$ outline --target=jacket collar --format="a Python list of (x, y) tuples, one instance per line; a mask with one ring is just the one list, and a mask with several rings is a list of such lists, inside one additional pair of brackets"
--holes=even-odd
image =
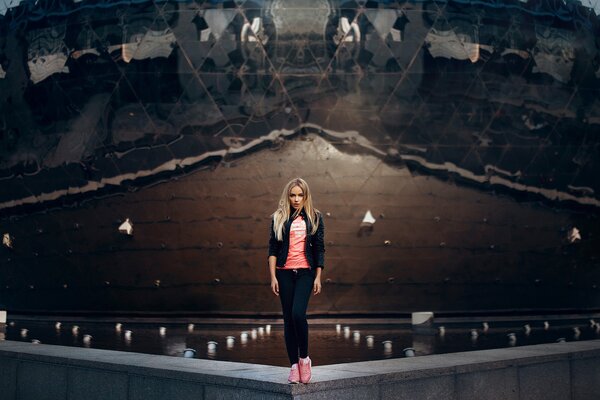
[[(306, 212), (304, 207), (303, 207), (300, 213), (304, 219), (307, 228), (307, 232), (310, 232), (312, 228)], [(289, 232), (289, 229), (293, 221), (293, 213), (292, 213), (289, 218), (286, 224), (286, 232)]]
[[(300, 216), (301, 214), (306, 221), (307, 217), (307, 216), (305, 208), (303, 207), (300, 213)], [(291, 213), (288, 220), (291, 221), (293, 220), (293, 216), (294, 212), (291, 212)]]

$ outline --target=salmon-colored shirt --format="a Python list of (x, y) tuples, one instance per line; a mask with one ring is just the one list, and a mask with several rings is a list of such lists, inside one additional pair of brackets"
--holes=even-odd
[(302, 215), (297, 216), (291, 224), (289, 239), (289, 251), (285, 266), (282, 268), (288, 269), (311, 268), (305, 254), (305, 247), (307, 226)]

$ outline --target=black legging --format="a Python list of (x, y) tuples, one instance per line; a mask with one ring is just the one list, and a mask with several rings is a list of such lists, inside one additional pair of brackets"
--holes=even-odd
[(308, 324), (306, 318), (306, 312), (316, 273), (308, 268), (295, 270), (286, 270), (277, 268), (276, 275), (279, 285), (279, 295), (282, 306), (284, 322), (284, 332), (286, 347), (289, 359), (291, 365), (299, 362), (298, 357), (305, 358), (308, 356)]

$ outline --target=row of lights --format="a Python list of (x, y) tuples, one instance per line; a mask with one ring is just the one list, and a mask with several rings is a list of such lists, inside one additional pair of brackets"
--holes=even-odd
[[(593, 319), (589, 319), (589, 327), (594, 330), (596, 334), (600, 334), (600, 324)], [(578, 340), (581, 334), (581, 329), (577, 326), (572, 328), (573, 334), (573, 339)], [(526, 324), (522, 327), (525, 336), (529, 336), (532, 332), (532, 328), (530, 324)], [(509, 343), (516, 343), (516, 335), (513, 331), (507, 334)], [(475, 341), (479, 336), (479, 330), (475, 329), (471, 329), (470, 332), (471, 338)], [(446, 330), (444, 326), (438, 326), (438, 332), (440, 337), (444, 337)], [(482, 332), (486, 334), (489, 330), (489, 324), (486, 322), (482, 322)], [(543, 321), (543, 329), (547, 331), (550, 327), (549, 321)], [(561, 338), (557, 341), (565, 341), (565, 338)]]
[[(245, 345), (248, 341), (248, 338), (256, 339), (258, 335), (263, 336), (265, 333), (270, 336), (271, 330), (271, 326), (272, 325), (268, 324), (257, 328), (253, 328), (249, 331), (244, 331), (240, 332), (240, 342)], [(211, 357), (215, 355), (216, 353), (218, 342), (212, 340), (207, 342), (207, 354)], [(196, 350), (191, 348), (186, 348), (183, 353), (183, 358), (194, 358), (196, 354)], [(234, 345), (235, 341), (235, 336), (226, 336), (226, 343), (227, 349), (232, 349)]]
[[(367, 230), (372, 231), (376, 220), (370, 210), (367, 210), (359, 227), (363, 230)], [(581, 240), (581, 236), (580, 232), (577, 227), (573, 227), (566, 232), (565, 240), (570, 243), (574, 243)], [(432, 219), (438, 224), (441, 220), (441, 216), (436, 216)], [(385, 240), (383, 244), (386, 246), (391, 246), (392, 242), (389, 240)], [(440, 248), (446, 247), (446, 242), (443, 241), (438, 244)], [(496, 246), (495, 244), (490, 244), (489, 247), (490, 250), (495, 250)], [(489, 220), (485, 217), (481, 220), (487, 224)], [(384, 219), (384, 214), (380, 214), (380, 219)], [(331, 213), (327, 213), (328, 217)]]
[[(240, 340), (242, 344), (247, 343), (249, 337), (256, 339), (258, 335), (271, 334), (271, 324), (266, 325), (251, 329), (250, 332), (246, 331), (242, 331), (240, 334)], [(207, 344), (209, 355), (215, 354), (218, 342), (214, 341), (208, 341)], [(226, 339), (227, 348), (230, 349), (233, 347), (235, 340), (235, 336), (227, 336)], [(124, 337), (127, 342), (131, 342), (133, 332), (130, 330), (124, 330)], [(184, 356), (193, 358), (196, 352), (194, 349), (184, 349)], [(158, 328), (159, 334), (162, 338), (166, 336), (167, 328), (163, 326)], [(71, 329), (73, 336), (78, 336), (79, 332), (79, 325), (73, 325)], [(88, 334), (83, 336), (83, 343), (89, 345), (91, 342), (92, 336)], [(115, 331), (120, 334), (123, 330), (123, 325), (120, 323), (115, 323)], [(62, 322), (55, 322), (55, 329), (59, 332), (62, 327)], [(22, 328), (20, 332), (22, 337), (27, 337), (28, 329)], [(193, 332), (195, 328), (194, 324), (190, 323), (187, 327), (188, 332)], [(42, 343), (38, 340), (33, 338), (32, 342), (37, 344)], [(14, 320), (9, 323), (11, 327), (15, 326)]]
[[(118, 231), (120, 234), (132, 237), (133, 235), (133, 223), (130, 218), (127, 217), (124, 222), (119, 221), (120, 224), (118, 228)], [(2, 234), (2, 245), (9, 249), (14, 250), (15, 239), (10, 233), (6, 232)], [(223, 242), (217, 242), (216, 244), (218, 248), (223, 248)], [(68, 249), (66, 254), (72, 255), (73, 253), (72, 249)], [(74, 226), (77, 231), (80, 227), (80, 225), (76, 223)], [(37, 232), (39, 234), (43, 233), (42, 229), (38, 227)], [(164, 249), (167, 247), (165, 243), (161, 243), (161, 248)], [(37, 256), (40, 254), (34, 251), (33, 255)], [(168, 216), (167, 219), (171, 219)]]
[[(83, 344), (88, 348), (93, 336), (86, 333), (83, 337)], [(77, 325), (73, 325), (71, 328), (71, 332), (74, 337), (78, 336), (81, 328)], [(125, 330), (124, 335), (126, 342), (130, 342), (132, 333), (130, 330)], [(20, 333), (21, 337), (26, 338), (29, 332), (29, 330), (25, 328), (21, 328)], [(56, 331), (61, 331), (62, 327), (62, 322), (56, 322), (55, 327)], [(118, 323), (115, 326), (115, 330), (120, 333), (122, 329), (122, 324)], [(31, 342), (35, 344), (40, 344), (41, 342), (37, 339), (32, 339)], [(12, 321), (8, 324), (12, 327), (16, 326), (15, 325), (14, 321)]]
[[(392, 340), (385, 340), (381, 342), (383, 346), (384, 351), (384, 355), (388, 356), (392, 354)], [(343, 330), (344, 336), (347, 340), (350, 336), (350, 326), (345, 326), (342, 328), (341, 324), (336, 324), (336, 333), (340, 334)], [(367, 346), (371, 350), (374, 346), (374, 335), (365, 335)], [(359, 343), (361, 335), (360, 330), (353, 330), (352, 333), (354, 343)], [(414, 349), (410, 348), (404, 348), (403, 353), (407, 356), (414, 356)]]
[[(129, 218), (126, 218), (124, 222), (121, 223), (118, 229), (119, 233), (129, 236), (133, 236), (133, 224)], [(15, 238), (9, 233), (4, 233), (2, 237), (2, 245), (9, 249), (13, 250), (14, 248)], [(39, 234), (43, 233), (43, 229), (39, 228), (38, 227), (37, 232)], [(74, 226), (77, 231), (80, 227), (80, 225), (76, 223)], [(68, 249), (68, 254), (72, 254), (72, 250)], [(38, 252), (33, 254), (38, 255)]]
[[(360, 225), (361, 229), (367, 229), (372, 230), (376, 220), (373, 216), (370, 210), (367, 210)], [(120, 224), (118, 228), (118, 232), (124, 235), (133, 236), (133, 223), (130, 218), (126, 218), (125, 221)], [(566, 234), (566, 239), (570, 244), (581, 240), (581, 236), (580, 232), (576, 227), (572, 227)], [(2, 240), (3, 245), (8, 248), (13, 249), (14, 243), (14, 238), (8, 233), (4, 233)], [(389, 240), (384, 240), (383, 244), (390, 247), (393, 243)], [(441, 219), (438, 215), (434, 219), (435, 223), (439, 223)], [(446, 247), (446, 242), (439, 242), (439, 247)], [(494, 250), (496, 246), (494, 244), (490, 244), (488, 249)], [(220, 248), (223, 246), (223, 242), (218, 242), (216, 247)], [(160, 245), (163, 249), (167, 247), (164, 243)], [(384, 214), (380, 214), (380, 219), (384, 218)], [(483, 222), (487, 223), (487, 218), (483, 218)], [(75, 224), (77, 230), (79, 228), (79, 224)], [(68, 254), (72, 254), (72, 250), (68, 250)], [(43, 231), (38, 227), (38, 233)], [(327, 216), (331, 215), (328, 211)], [(333, 241), (328, 243), (333, 244)]]
[[(250, 332), (244, 330), (240, 334), (240, 339), (242, 344), (247, 343), (249, 335), (252, 339), (256, 339), (258, 335), (270, 334), (272, 325), (268, 324), (264, 327), (253, 328)], [(216, 353), (218, 342), (212, 340), (207, 342), (207, 348), (209, 356)], [(382, 340), (385, 355), (391, 355), (392, 351), (392, 340)], [(593, 319), (589, 319), (589, 324), (590, 328), (595, 330), (596, 334), (600, 334), (600, 324)], [(513, 331), (507, 334), (509, 345), (514, 346), (517, 340), (516, 335)], [(197, 350), (186, 348), (183, 355), (186, 358), (194, 358)], [(226, 344), (228, 349), (232, 349), (235, 341), (235, 336), (226, 336)], [(414, 357), (415, 353), (413, 348), (408, 347), (402, 350), (406, 357)], [(374, 348), (374, 335), (365, 336), (368, 348)], [(573, 327), (573, 339), (578, 340), (581, 334), (581, 329), (578, 327)], [(359, 330), (353, 330), (353, 338), (355, 343), (360, 342), (361, 334)], [(124, 330), (124, 337), (127, 342), (131, 342), (132, 336), (132, 330)], [(476, 329), (471, 329), (470, 334), (473, 341), (477, 340), (480, 332)], [(523, 325), (523, 330), (526, 336), (530, 335), (532, 329), (530, 324)], [(74, 324), (71, 328), (72, 336), (78, 336), (79, 332), (79, 326)], [(88, 346), (91, 342), (92, 336), (88, 334), (83, 336), (83, 343)], [(343, 326), (344, 338), (350, 338), (350, 326)], [(485, 334), (490, 330), (489, 322), (482, 322), (482, 330)], [(447, 329), (443, 326), (438, 326), (438, 332), (440, 337), (444, 337)], [(161, 326), (158, 333), (162, 337), (166, 336), (167, 327)], [(115, 331), (119, 333), (122, 332), (122, 323), (115, 323)], [(21, 337), (27, 337), (28, 329), (22, 328), (20, 332)], [(62, 326), (61, 322), (55, 322), (55, 330), (61, 331)], [(548, 321), (544, 321), (543, 326), (543, 330), (547, 330), (551, 327)], [(195, 325), (190, 323), (187, 328), (190, 333), (194, 331)], [(342, 330), (341, 324), (336, 324), (336, 333), (340, 334)], [(32, 339), (31, 342), (37, 344), (42, 343), (36, 339)], [(565, 342), (566, 338), (559, 338), (556, 342)], [(12, 320), (9, 324), (13, 328), (16, 324)]]

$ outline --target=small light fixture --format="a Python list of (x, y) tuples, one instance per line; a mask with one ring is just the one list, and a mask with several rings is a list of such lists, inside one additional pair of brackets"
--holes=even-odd
[(41, 341), (37, 339), (32, 339), (31, 342), (33, 344), (41, 344)]
[(360, 225), (362, 227), (371, 227), (376, 221), (372, 214), (370, 210), (367, 210)]
[(13, 249), (14, 241), (13, 237), (8, 233), (4, 233), (3, 236), (2, 243), (6, 248)]
[(162, 326), (160, 327), (159, 328), (159, 332), (160, 336), (165, 336), (166, 334), (166, 327)]
[(409, 347), (404, 349), (403, 348), (403, 352), (405, 356), (406, 357), (413, 357), (415, 356), (415, 352), (413, 348)]
[(568, 232), (567, 241), (568, 239), (569, 243), (573, 243), (577, 241), (581, 240), (581, 238), (580, 231), (575, 227), (574, 227)]
[(24, 328), (23, 327), (20, 331), (21, 338), (22, 337), (26, 337), (28, 333), (28, 329)]
[(445, 336), (446, 330), (444, 326), (439, 326), (438, 328), (438, 332), (441, 337)]
[(386, 357), (391, 357), (392, 355), (392, 341), (390, 340), (386, 340), (382, 342), (384, 347), (384, 348), (383, 352)]
[(125, 222), (124, 222), (119, 226), (118, 231), (122, 234), (124, 234), (129, 236), (133, 236), (133, 225), (130, 219), (126, 217)]
[(79, 330), (79, 326), (75, 325), (74, 325), (71, 330), (73, 335), (75, 336), (78, 335)]
[(122, 324), (120, 323), (116, 323), (115, 326), (115, 331), (120, 332), (122, 329)]
[(526, 336), (530, 335), (531, 331), (531, 326), (529, 324), (525, 324), (523, 328)]
[(483, 332), (486, 333), (489, 331), (489, 324), (487, 322), (483, 322), (482, 324), (483, 328)]
[(550, 327), (550, 325), (548, 321), (544, 321), (543, 326), (544, 326), (544, 330), (548, 330)]
[(268, 324), (265, 326), (265, 330), (267, 334), (270, 334), (271, 332), (271, 326), (272, 325)]
[(207, 345), (209, 351), (213, 351), (216, 350), (217, 346), (218, 343), (215, 341), (209, 341), (208, 340)]
[(195, 358), (196, 352), (197, 351), (191, 348), (185, 348), (183, 352), (183, 357), (186, 358)]
[(61, 322), (56, 322), (55, 324), (55, 328), (56, 330), (60, 330), (61, 328)]
[(131, 341), (132, 335), (132, 331), (130, 330), (126, 330), (124, 333), (124, 338), (129, 341), (130, 339)]
[(513, 346), (515, 345), (517, 340), (516, 335), (517, 334), (510, 332), (512, 333), (507, 334), (508, 339), (509, 341), (509, 345)]
[(190, 333), (194, 331), (195, 325), (191, 323), (189, 323), (187, 328)]

